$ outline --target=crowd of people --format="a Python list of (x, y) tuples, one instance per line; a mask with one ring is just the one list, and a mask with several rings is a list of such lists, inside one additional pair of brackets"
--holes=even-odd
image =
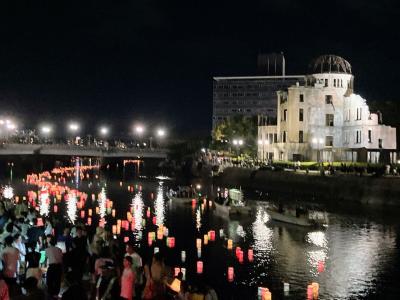
[[(13, 299), (21, 300), (52, 299), (71, 299), (78, 300), (94, 299), (98, 300), (115, 299), (179, 299), (194, 300), (201, 299), (214, 300), (218, 297), (213, 289), (204, 285), (200, 281), (193, 285), (189, 285), (184, 279), (182, 273), (175, 274), (172, 268), (167, 266), (161, 253), (138, 253), (134, 243), (125, 243), (115, 238), (107, 229), (78, 223), (72, 224), (67, 218), (53, 215), (46, 217), (40, 216), (37, 210), (28, 206), (26, 200), (15, 203), (13, 199), (0, 198), (0, 300)], [(141, 257), (147, 257), (148, 262), (144, 264)]]

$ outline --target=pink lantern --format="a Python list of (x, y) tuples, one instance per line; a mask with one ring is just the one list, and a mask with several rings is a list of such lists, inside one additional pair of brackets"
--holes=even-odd
[(227, 275), (228, 277), (228, 281), (231, 282), (234, 280), (234, 268), (232, 267), (228, 267), (228, 271)]
[(197, 272), (198, 274), (202, 274), (203, 272), (203, 262), (201, 261), (197, 261)]
[(209, 235), (210, 241), (215, 241), (215, 232), (216, 231), (212, 230), (210, 232), (209, 230)]
[(243, 251), (239, 250), (241, 251), (238, 253), (238, 259), (240, 263), (243, 263), (244, 260)]
[(180, 268), (179, 267), (175, 267), (174, 270), (174, 276), (177, 277), (180, 271)]
[(153, 216), (152, 221), (155, 226), (157, 222), (156, 216)]
[(56, 205), (54, 205), (53, 209), (54, 213), (57, 213), (58, 211), (58, 206)]
[(129, 238), (130, 237), (126, 236), (124, 238), (124, 243), (125, 243), (129, 242)]
[(253, 262), (254, 258), (253, 251), (253, 249), (248, 249), (248, 258), (249, 262)]

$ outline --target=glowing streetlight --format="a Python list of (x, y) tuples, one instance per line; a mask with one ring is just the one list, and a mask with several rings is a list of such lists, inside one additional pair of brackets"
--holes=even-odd
[(145, 130), (143, 126), (142, 125), (139, 125), (135, 126), (135, 132), (140, 135), (144, 133)]
[(8, 130), (12, 130), (16, 129), (16, 125), (10, 122), (11, 123), (6, 123), (6, 127)]
[(41, 128), (41, 132), (45, 135), (47, 135), (51, 133), (52, 129), (50, 126), (44, 125), (46, 126), (42, 126)]
[(72, 122), (74, 123), (70, 123), (68, 126), (69, 130), (73, 132), (77, 132), (78, 131), (80, 127), (78, 123)]
[(99, 129), (101, 135), (104, 136), (105, 136), (109, 133), (109, 129), (107, 127), (103, 126)]
[(160, 137), (164, 137), (165, 135), (166, 134), (164, 129), (157, 129), (157, 136)]

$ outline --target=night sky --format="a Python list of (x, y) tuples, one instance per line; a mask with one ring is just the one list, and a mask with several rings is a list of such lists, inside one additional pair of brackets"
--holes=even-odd
[(0, 1), (0, 115), (15, 115), (24, 127), (33, 127), (42, 121), (55, 122), (61, 131), (64, 122), (72, 118), (83, 122), (86, 130), (105, 122), (113, 125), (114, 131), (126, 131), (136, 121), (166, 125), (172, 132), (187, 135), (208, 134), (211, 127), (212, 99), (212, 77), (226, 75), (253, 75), (256, 71), (257, 54), (261, 52), (285, 52), (288, 74), (304, 74), (311, 59), (322, 54), (336, 54), (344, 57), (352, 64), (357, 92), (368, 99), (383, 101), (389, 100), (398, 101), (398, 71), (400, 64), (399, 28), (400, 10), (395, 7), (396, 0), (369, 1), (365, 0), (308, 1), (292, 0), (260, 1), (237, 1), (215, 0), (211, 1), (139, 0), (50, 0)]

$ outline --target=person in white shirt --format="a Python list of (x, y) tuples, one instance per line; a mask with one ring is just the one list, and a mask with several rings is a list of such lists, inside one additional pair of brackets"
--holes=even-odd
[(55, 247), (56, 243), (55, 237), (53, 236), (50, 241), (50, 246), (45, 250), (47, 259), (48, 267), (46, 279), (46, 283), (48, 288), (48, 294), (54, 297), (57, 297), (60, 290), (62, 273), (62, 259), (63, 255), (61, 249)]
[(135, 281), (135, 274), (132, 270), (132, 258), (129, 256), (125, 256), (123, 263), (124, 268), (122, 273), (121, 280), (121, 291), (120, 295), (121, 299), (132, 300), (135, 295), (135, 289), (134, 291)]
[(132, 258), (132, 269), (134, 272), (136, 276), (136, 284), (138, 285), (142, 284), (143, 279), (142, 272), (142, 259), (138, 253), (135, 250), (133, 246), (133, 245), (128, 243), (126, 246), (126, 250), (125, 257), (128, 256)]

